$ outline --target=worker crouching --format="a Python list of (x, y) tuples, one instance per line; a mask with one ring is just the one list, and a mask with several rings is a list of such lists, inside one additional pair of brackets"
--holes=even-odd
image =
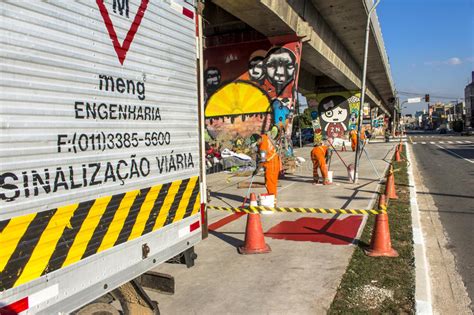
[(328, 177), (328, 170), (326, 162), (326, 157), (328, 152), (328, 148), (325, 144), (324, 146), (321, 141), (316, 141), (313, 148), (311, 152), (311, 159), (313, 163), (313, 184), (319, 184), (319, 179), (318, 168), (323, 178), (323, 185), (330, 185), (331, 183)]

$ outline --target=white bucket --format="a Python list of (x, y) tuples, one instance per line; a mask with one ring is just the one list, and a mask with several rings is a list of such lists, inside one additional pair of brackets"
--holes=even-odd
[(330, 183), (334, 182), (333, 181), (333, 177), (334, 171), (328, 171), (328, 178), (327, 178)]
[(350, 181), (354, 181), (355, 175), (355, 171), (354, 166), (353, 164), (349, 164), (347, 171), (348, 171), (348, 176)]
[(259, 196), (260, 202), (260, 206), (269, 207), (274, 207), (275, 205), (275, 195), (271, 194), (260, 194)]

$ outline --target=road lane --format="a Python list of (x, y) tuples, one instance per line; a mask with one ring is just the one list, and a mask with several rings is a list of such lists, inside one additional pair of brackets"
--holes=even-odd
[[(411, 145), (425, 185), (429, 189), (429, 193), (433, 198), (439, 213), (441, 222), (449, 239), (449, 245), (456, 257), (456, 264), (472, 301), (474, 297), (474, 185), (474, 143), (467, 143), (473, 138), (459, 137), (449, 137), (436, 135), (430, 137), (430, 141), (435, 143), (422, 145), (416, 141), (418, 137), (412, 137), (412, 141), (417, 143)], [(444, 141), (444, 144), (439, 144), (439, 141)]]

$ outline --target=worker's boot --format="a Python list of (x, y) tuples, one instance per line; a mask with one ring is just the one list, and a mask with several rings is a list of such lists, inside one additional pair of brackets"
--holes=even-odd
[(315, 185), (319, 184), (319, 177), (313, 177), (313, 185)]
[(325, 177), (323, 184), (324, 185), (330, 185), (333, 183), (331, 182), (326, 178)]

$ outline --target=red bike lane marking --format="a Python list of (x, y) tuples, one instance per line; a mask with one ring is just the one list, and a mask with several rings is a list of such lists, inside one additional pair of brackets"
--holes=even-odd
[(350, 216), (343, 219), (327, 219), (306, 217), (298, 219), (294, 221), (283, 221), (268, 230), (264, 235), (274, 239), (285, 240), (311, 242), (326, 243), (336, 245), (345, 245), (352, 244), (357, 236), (358, 231), (362, 221), (362, 216)]

